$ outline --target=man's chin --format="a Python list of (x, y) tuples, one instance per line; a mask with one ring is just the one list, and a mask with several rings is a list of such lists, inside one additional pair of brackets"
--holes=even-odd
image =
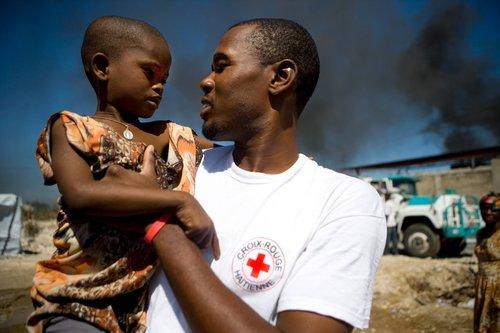
[(215, 141), (224, 141), (228, 140), (225, 136), (226, 132), (225, 127), (217, 124), (212, 124), (205, 122), (202, 127), (202, 132), (205, 137), (210, 140)]

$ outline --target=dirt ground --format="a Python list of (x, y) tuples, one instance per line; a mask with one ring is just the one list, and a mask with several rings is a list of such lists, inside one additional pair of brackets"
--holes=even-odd
[(406, 332), (410, 333), (425, 332), (472, 332), (472, 327), (474, 296), (474, 284), (477, 262), (473, 256), (449, 259), (421, 259), (402, 256), (384, 256), (381, 263), (376, 279), (370, 327), (365, 330), (355, 332), (376, 332), (393, 333)]
[(49, 258), (54, 249), (52, 245), (52, 235), (56, 227), (55, 221), (36, 221), (39, 228), (39, 233), (32, 239), (23, 238), (23, 248), (28, 249), (33, 254), (21, 254), (16, 256), (6, 257), (0, 257), (0, 332), (25, 332), (24, 323), (28, 315), (32, 310), (32, 306), (29, 294), (29, 290), (32, 284), (32, 279), (36, 262), (43, 259)]
[[(460, 258), (446, 259), (420, 259), (403, 256), (384, 256), (377, 274), (370, 326), (367, 330), (355, 330), (355, 332), (413, 333), (428, 332), (472, 332), (474, 281), (477, 264), (475, 257), (469, 255)], [(41, 231), (29, 245), (32, 252), (39, 252), (35, 254), (25, 254), (12, 257), (0, 257), (0, 332), (25, 332), (24, 321), (32, 309), (29, 293), (35, 262), (50, 255), (52, 251), (51, 235), (55, 227), (55, 221), (38, 221)]]

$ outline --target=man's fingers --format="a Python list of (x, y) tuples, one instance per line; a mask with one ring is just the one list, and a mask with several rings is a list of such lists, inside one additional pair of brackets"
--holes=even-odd
[(212, 239), (212, 248), (214, 256), (214, 257), (217, 261), (220, 257), (220, 250), (219, 241), (216, 233), (215, 230)]
[(143, 175), (150, 176), (156, 176), (154, 157), (153, 153), (154, 151), (154, 146), (150, 145), (145, 149), (145, 150), (143, 158), (142, 168), (140, 173)]

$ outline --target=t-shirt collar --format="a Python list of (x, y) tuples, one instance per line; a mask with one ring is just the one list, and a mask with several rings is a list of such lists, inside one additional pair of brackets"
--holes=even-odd
[(267, 174), (265, 173), (248, 171), (241, 168), (236, 165), (233, 158), (233, 151), (231, 148), (231, 151), (228, 155), (228, 159), (227, 161), (230, 175), (236, 180), (240, 182), (249, 183), (259, 184), (268, 183), (279, 181), (286, 181), (292, 177), (301, 169), (308, 159), (305, 155), (301, 154), (298, 155), (298, 158), (292, 166), (283, 172), (278, 174)]

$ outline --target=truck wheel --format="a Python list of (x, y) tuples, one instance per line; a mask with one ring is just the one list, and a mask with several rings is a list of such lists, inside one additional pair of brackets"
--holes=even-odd
[(440, 236), (431, 229), (431, 228), (424, 224), (420, 223), (416, 223), (408, 227), (404, 232), (404, 244), (406, 252), (411, 256), (416, 257), (433, 257), (437, 255), (440, 249)]
[(465, 248), (467, 244), (465, 238), (444, 238), (441, 244), (441, 247), (440, 256), (447, 257), (458, 257)]

